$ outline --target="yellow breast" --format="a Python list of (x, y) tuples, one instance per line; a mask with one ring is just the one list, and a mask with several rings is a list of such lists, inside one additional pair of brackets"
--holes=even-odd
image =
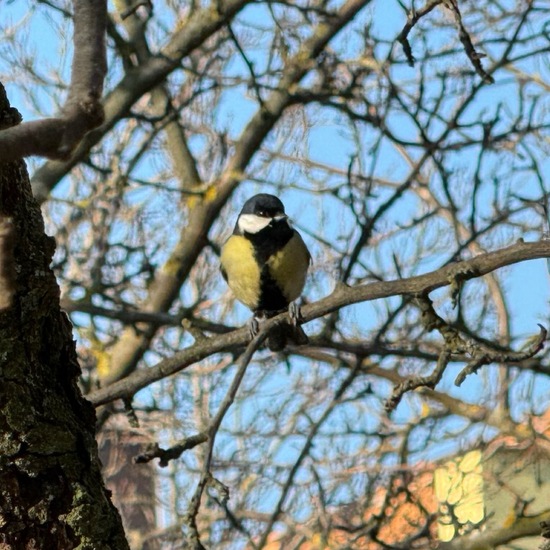
[(274, 254), (268, 259), (267, 264), (272, 277), (288, 302), (294, 301), (301, 295), (305, 282), (310, 259), (309, 253), (300, 235), (296, 231), (293, 236), (285, 246), (279, 251)]
[(269, 311), (282, 309), (301, 295), (305, 282), (310, 259), (309, 253), (301, 237), (297, 232), (292, 237), (282, 248), (271, 255), (267, 260), (265, 264), (259, 265), (254, 252), (254, 246), (250, 240), (242, 236), (236, 235), (231, 236), (222, 248), (220, 260), (223, 272), (231, 289), (238, 300), (253, 311), (260, 309)]
[(228, 240), (223, 247), (220, 259), (223, 270), (227, 278), (228, 284), (237, 299), (252, 310), (256, 308), (259, 301), (260, 291), (260, 270), (255, 260), (253, 247), (250, 241), (241, 236), (233, 235)]

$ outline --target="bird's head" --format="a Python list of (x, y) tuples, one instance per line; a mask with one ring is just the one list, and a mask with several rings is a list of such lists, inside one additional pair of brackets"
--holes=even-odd
[(273, 226), (278, 223), (287, 223), (288, 218), (284, 210), (284, 205), (276, 196), (268, 194), (258, 194), (246, 201), (239, 215), (237, 222), (237, 227), (240, 233), (256, 234), (269, 226)]

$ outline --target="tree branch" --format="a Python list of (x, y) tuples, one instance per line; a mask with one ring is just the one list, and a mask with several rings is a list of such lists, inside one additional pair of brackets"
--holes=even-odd
[(180, 66), (181, 59), (189, 54), (209, 37), (216, 32), (230, 19), (250, 2), (250, 0), (228, 0), (217, 3), (218, 9), (208, 6), (192, 13), (180, 31), (176, 33), (160, 55), (152, 57), (146, 62), (134, 70), (127, 72), (118, 84), (105, 98), (105, 120), (98, 130), (87, 135), (78, 146), (71, 157), (60, 162), (55, 160), (46, 163), (37, 170), (32, 179), (33, 191), (38, 201), (44, 201), (57, 183), (68, 171), (85, 157), (93, 146), (121, 119), (129, 113), (131, 108), (137, 100), (163, 82), (169, 74)]
[(104, 121), (104, 112), (100, 101), (103, 88), (103, 83), (107, 68), (105, 46), (106, 8), (106, 0), (74, 0), (73, 30), (74, 53), (69, 94), (59, 117), (40, 120), (23, 123), (0, 132), (0, 162), (6, 162), (32, 155), (39, 155), (54, 159), (68, 159), (77, 145), (90, 130), (99, 126)]
[(426, 15), (445, 0), (429, 0), (425, 6), (419, 9), (413, 9), (409, 12), (406, 23), (401, 32), (398, 36), (397, 41), (401, 43), (409, 65), (413, 68), (415, 61), (410, 44), (408, 40), (408, 36), (410, 32), (420, 19)]
[[(531, 243), (519, 242), (509, 247), (477, 256), (470, 259), (443, 267), (430, 273), (409, 278), (383, 282), (378, 282), (350, 287), (339, 285), (330, 296), (306, 306), (301, 311), (305, 323), (349, 305), (404, 294), (426, 294), (438, 288), (450, 285), (458, 273), (469, 273), (469, 278), (480, 277), (502, 267), (529, 260), (550, 257), (550, 240)], [(225, 335), (205, 339), (169, 358), (163, 360), (153, 367), (135, 372), (126, 378), (89, 394), (88, 399), (97, 406), (119, 399), (133, 396), (136, 392), (154, 382), (176, 373), (212, 354), (222, 352), (237, 346), (244, 346), (249, 340), (249, 330), (245, 327)], [(269, 329), (286, 317), (286, 312), (265, 322), (265, 326)]]
[(463, 22), (461, 13), (458, 4), (456, 0), (429, 0), (424, 7), (417, 10), (412, 9), (408, 16), (407, 21), (397, 39), (402, 45), (409, 66), (414, 66), (415, 61), (410, 44), (408, 40), (408, 36), (413, 27), (417, 24), (420, 19), (429, 13), (437, 6), (442, 5), (451, 11), (455, 20), (459, 33), (459, 38), (469, 59), (478, 75), (487, 83), (494, 83), (494, 78), (484, 70), (480, 60), (484, 55), (477, 52), (475, 48), (468, 32)]
[(494, 83), (494, 79), (490, 74), (486, 72), (482, 65), (480, 60), (484, 55), (477, 52), (475, 48), (468, 32), (464, 25), (458, 3), (456, 0), (445, 0), (444, 5), (453, 13), (459, 32), (459, 38), (464, 47), (465, 52), (475, 69), (478, 75), (487, 83)]
[(149, 446), (144, 453), (138, 455), (134, 458), (134, 462), (138, 464), (149, 462), (155, 458), (159, 458), (159, 467), (166, 467), (170, 461), (179, 458), (184, 452), (193, 448), (198, 445), (203, 443), (208, 440), (208, 436), (203, 433), (199, 433), (189, 437), (175, 445), (167, 449), (163, 449), (156, 443)]
[(199, 482), (190, 503), (185, 522), (189, 529), (189, 540), (197, 550), (203, 549), (196, 523), (196, 519), (198, 514), (203, 493), (208, 484), (212, 485), (223, 493), (223, 500), (227, 500), (230, 496), (227, 487), (214, 477), (211, 471), (211, 463), (216, 435), (226, 414), (233, 402), (253, 355), (267, 337), (270, 328), (264, 325), (259, 333), (253, 338), (240, 358), (238, 369), (224, 398), (216, 414), (208, 426), (207, 433), (208, 446)]
[(458, 537), (449, 542), (440, 543), (438, 547), (441, 550), (473, 550), (483, 548), (495, 548), (522, 537), (535, 536), (540, 535), (541, 531), (541, 522), (548, 519), (550, 510), (547, 510), (534, 516), (524, 517), (517, 518), (513, 524), (505, 528), (500, 527), (483, 532), (475, 531), (469, 535)]

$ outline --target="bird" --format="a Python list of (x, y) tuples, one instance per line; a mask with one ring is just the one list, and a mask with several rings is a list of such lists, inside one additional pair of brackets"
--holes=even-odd
[(253, 336), (258, 332), (259, 321), (272, 317), (288, 309), (292, 324), (284, 323), (273, 328), (267, 338), (268, 347), (273, 351), (281, 351), (289, 341), (297, 345), (302, 345), (308, 342), (307, 336), (299, 324), (300, 311), (295, 301), (301, 296), (311, 260), (311, 256), (301, 236), (291, 225), (283, 204), (279, 198), (271, 194), (261, 193), (252, 197), (245, 202), (238, 217), (232, 234), (222, 247), (220, 256), (221, 272), (236, 298), (254, 313), (249, 327)]

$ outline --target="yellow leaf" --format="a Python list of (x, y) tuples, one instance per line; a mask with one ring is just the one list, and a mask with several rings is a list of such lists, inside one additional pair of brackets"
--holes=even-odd
[(474, 473), (469, 474), (465, 475), (462, 484), (464, 489), (464, 493), (468, 496), (475, 494), (481, 494), (483, 487), (483, 478), (480, 474)]
[(455, 529), (453, 525), (444, 525), (438, 522), (438, 537), (440, 541), (445, 542), (452, 540), (455, 534)]
[(454, 509), (455, 514), (460, 523), (465, 524), (469, 522), (476, 524), (480, 523), (484, 517), (484, 507), (481, 493), (465, 499), (458, 505)]
[(468, 453), (464, 456), (460, 462), (459, 466), (459, 470), (465, 473), (471, 472), (477, 467), (480, 462), (481, 457), (481, 453), (479, 450), (475, 450)]
[(464, 492), (461, 482), (454, 484), (450, 489), (448, 496), (446, 500), (450, 505), (455, 505), (463, 498)]
[(439, 502), (446, 502), (448, 495), (451, 485), (451, 477), (448, 472), (445, 468), (436, 468), (434, 475), (434, 481), (435, 495)]

